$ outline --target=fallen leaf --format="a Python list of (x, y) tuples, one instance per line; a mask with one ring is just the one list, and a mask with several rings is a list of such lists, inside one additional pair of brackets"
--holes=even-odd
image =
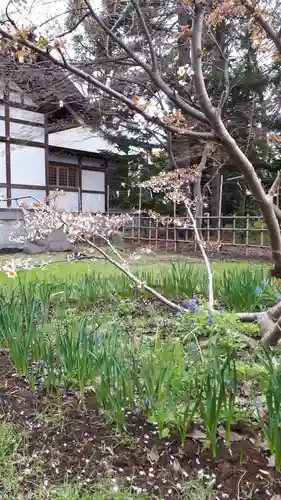
[(194, 429), (187, 435), (192, 438), (196, 440), (206, 440), (207, 437), (205, 433), (198, 429)]
[[(276, 464), (275, 456), (273, 455), (272, 455), (267, 459), (268, 461), (268, 467), (273, 468), (275, 468)], [(276, 499), (278, 500), (278, 498)]]
[(176, 458), (173, 462), (172, 468), (177, 472), (181, 472), (182, 470), (181, 466), (178, 460)]
[(154, 463), (158, 462), (159, 458), (159, 454), (157, 450), (156, 446), (153, 446), (151, 450), (147, 453), (147, 457), (150, 462), (150, 463)]
[[(231, 431), (230, 434), (230, 442), (237, 442), (242, 440), (246, 438), (235, 432)], [(226, 437), (226, 431), (223, 427), (219, 427), (218, 429), (218, 433), (221, 438), (225, 439)]]

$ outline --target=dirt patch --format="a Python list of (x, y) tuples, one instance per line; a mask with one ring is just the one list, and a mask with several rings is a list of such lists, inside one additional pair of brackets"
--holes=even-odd
[[(153, 498), (180, 498), (181, 483), (189, 478), (201, 477), (208, 482), (213, 481), (218, 499), (254, 498), (258, 500), (269, 498), (274, 494), (281, 494), (280, 475), (268, 468), (268, 459), (265, 453), (258, 451), (247, 436), (232, 443), (231, 450), (227, 449), (221, 438), (218, 443), (217, 457), (213, 458), (210, 452), (202, 443), (191, 438), (186, 441), (185, 445), (182, 449), (177, 438), (169, 439), (158, 439), (155, 427), (147, 423), (145, 418), (137, 413), (127, 412), (127, 431), (125, 435), (119, 436), (113, 427), (106, 424), (105, 417), (98, 414), (94, 407), (94, 400), (89, 397), (83, 407), (80, 403), (74, 391), (65, 393), (60, 401), (55, 397), (45, 396), (39, 389), (32, 393), (22, 379), (16, 375), (12, 367), (7, 352), (0, 354), (0, 410), (2, 420), (22, 425), (26, 429), (30, 457), (40, 463), (46, 478), (53, 482), (58, 483), (67, 477), (89, 486), (107, 475), (115, 485), (120, 481), (132, 485), (136, 492), (141, 488), (147, 490)], [(31, 483), (30, 477), (23, 486), (27, 492)]]

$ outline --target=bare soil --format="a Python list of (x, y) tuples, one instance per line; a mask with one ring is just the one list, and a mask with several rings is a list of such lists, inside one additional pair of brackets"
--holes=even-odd
[[(10, 361), (8, 353), (4, 352), (0, 355), (0, 414), (2, 421), (9, 421), (24, 427), (28, 441), (28, 453), (42, 465), (46, 478), (56, 484), (68, 477), (89, 486), (107, 475), (117, 482), (121, 481), (132, 485), (136, 488), (144, 488), (151, 494), (151, 498), (180, 498), (180, 483), (201, 474), (207, 482), (213, 479), (217, 499), (252, 498), (256, 500), (263, 500), (281, 492), (280, 475), (270, 468), (267, 454), (261, 451), (251, 442), (252, 434), (242, 433), (237, 441), (233, 442), (230, 451), (224, 444), (223, 440), (219, 438), (218, 444), (217, 457), (213, 458), (206, 444), (192, 438), (187, 439), (183, 449), (180, 445), (178, 439), (159, 439), (154, 427), (146, 422), (142, 415), (127, 412), (127, 435), (120, 436), (113, 427), (107, 424), (103, 415), (98, 415), (93, 398), (89, 397), (85, 404), (81, 405), (74, 391), (66, 392), (59, 402), (56, 397), (47, 396), (38, 390), (32, 393), (23, 379), (16, 375)], [(24, 492), (32, 489), (32, 478), (29, 477), (23, 485)]]

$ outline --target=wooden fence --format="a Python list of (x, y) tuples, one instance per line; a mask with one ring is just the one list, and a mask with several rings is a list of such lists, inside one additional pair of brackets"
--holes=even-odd
[[(216, 246), (218, 250), (222, 247), (237, 247), (244, 248), (247, 255), (247, 249), (254, 248), (268, 249), (269, 247), (267, 230), (261, 218), (257, 216), (228, 216), (214, 217), (207, 215), (202, 222), (202, 235), (206, 244), (212, 246)], [(134, 216), (132, 224), (123, 229), (123, 237), (126, 242), (139, 246), (146, 245), (167, 250), (179, 251), (184, 247), (188, 246), (196, 250), (198, 249), (193, 228), (187, 225), (188, 219), (177, 217), (177, 220), (181, 222), (181, 227), (168, 222), (163, 223), (151, 217), (139, 216)]]

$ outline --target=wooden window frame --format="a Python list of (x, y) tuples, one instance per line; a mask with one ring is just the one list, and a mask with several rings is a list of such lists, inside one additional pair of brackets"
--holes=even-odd
[[(79, 167), (75, 165), (63, 164), (54, 164), (50, 163), (48, 167), (48, 186), (52, 188), (59, 188), (63, 189), (64, 188), (76, 190), (79, 189), (79, 182), (80, 178), (79, 173)], [(61, 185), (59, 181), (60, 175), (60, 169), (67, 169), (67, 185)], [(73, 169), (76, 173), (76, 186), (70, 185), (69, 184), (69, 171), (73, 171)], [(49, 180), (49, 174), (50, 168), (55, 169), (56, 171), (56, 184), (50, 183)]]

